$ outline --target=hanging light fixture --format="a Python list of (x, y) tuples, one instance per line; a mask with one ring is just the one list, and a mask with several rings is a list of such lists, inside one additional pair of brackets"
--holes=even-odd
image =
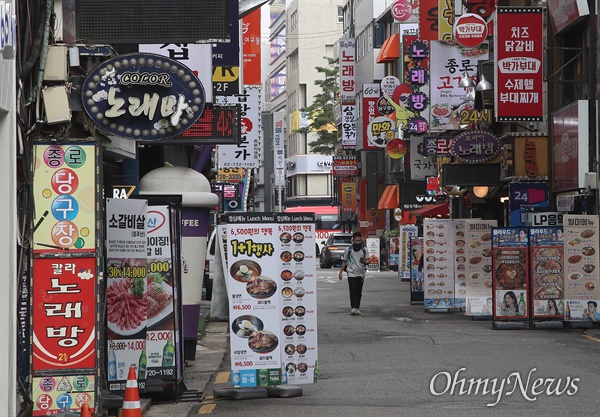
[(475, 92), (475, 88), (471, 87), (468, 87), (467, 89), (467, 93), (465, 99), (466, 102), (470, 101), (474, 101), (476, 96)]
[(482, 73), (480, 76), (480, 80), (477, 85), (476, 87), (476, 91), (485, 91), (492, 90), (492, 86), (490, 82), (486, 80), (485, 76)]
[(459, 83), (459, 87), (463, 88), (474, 87), (475, 87), (475, 83), (474, 82), (467, 72), (464, 72), (463, 77)]
[(479, 198), (483, 198), (487, 195), (489, 191), (489, 187), (487, 186), (475, 186), (472, 191), (475, 196)]

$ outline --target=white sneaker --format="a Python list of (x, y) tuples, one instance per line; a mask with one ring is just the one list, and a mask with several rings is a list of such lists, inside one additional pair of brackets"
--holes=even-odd
[(357, 311), (357, 309), (356, 308), (352, 308), (351, 311), (351, 313), (349, 314), (353, 315), (353, 316), (358, 314)]
[(361, 315), (362, 314), (359, 309), (355, 309), (355, 314), (357, 315)]

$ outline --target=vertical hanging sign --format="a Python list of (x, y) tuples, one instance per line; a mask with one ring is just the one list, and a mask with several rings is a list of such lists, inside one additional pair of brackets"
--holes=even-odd
[(342, 103), (348, 102), (353, 104), (355, 101), (356, 90), (355, 83), (355, 66), (356, 46), (355, 39), (339, 39), (339, 79), (340, 86), (339, 91), (340, 99)]
[(495, 28), (495, 48), (496, 53), (495, 84), (495, 109), (497, 121), (542, 121), (544, 112), (543, 103), (543, 75), (542, 66), (544, 49), (543, 36), (543, 7), (498, 7), (496, 11)]

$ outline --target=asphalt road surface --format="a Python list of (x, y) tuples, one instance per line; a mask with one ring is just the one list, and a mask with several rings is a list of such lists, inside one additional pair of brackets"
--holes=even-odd
[[(187, 415), (210, 414), (216, 416), (310, 417), (423, 416), (587, 416), (600, 414), (600, 339), (586, 336), (581, 329), (544, 330), (535, 329), (513, 330), (493, 330), (491, 321), (471, 319), (460, 313), (437, 312), (428, 314), (421, 305), (410, 305), (409, 284), (399, 280), (394, 272), (369, 273), (364, 289), (360, 316), (351, 316), (347, 282), (337, 280), (338, 269), (318, 270), (318, 360), (320, 381), (316, 384), (304, 385), (302, 397), (243, 400), (218, 399), (210, 409), (195, 406)], [(223, 371), (229, 370), (226, 362)]]

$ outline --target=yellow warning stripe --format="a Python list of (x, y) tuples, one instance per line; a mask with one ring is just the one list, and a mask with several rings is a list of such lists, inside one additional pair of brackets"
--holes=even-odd
[(600, 343), (600, 338), (595, 337), (588, 334), (584, 334), (583, 336), (589, 339)]
[(201, 406), (198, 412), (198, 414), (208, 414), (212, 413), (216, 406), (217, 405), (213, 403), (211, 404), (206, 404)]
[(219, 384), (228, 382), (230, 376), (230, 372), (218, 372), (215, 378), (215, 383)]

